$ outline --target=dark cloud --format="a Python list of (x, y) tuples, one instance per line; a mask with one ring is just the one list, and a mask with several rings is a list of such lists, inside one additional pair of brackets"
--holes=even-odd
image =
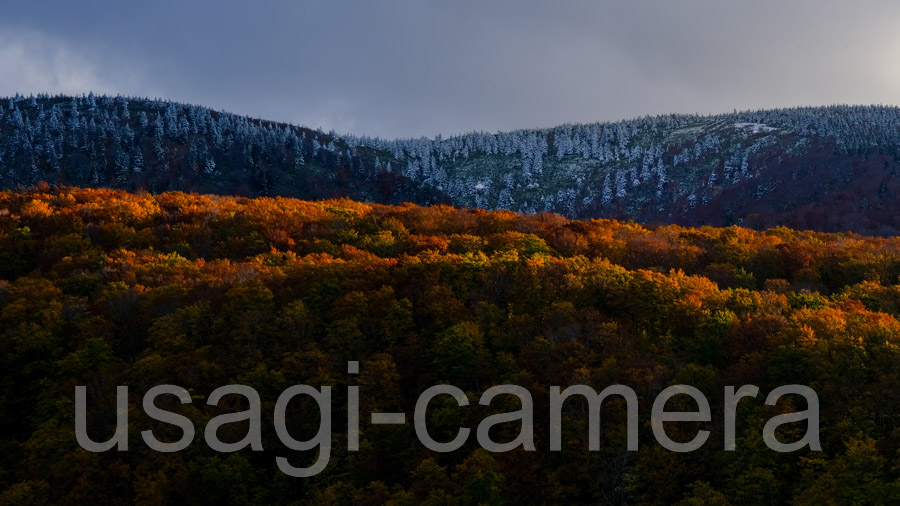
[(900, 45), (900, 4), (888, 1), (843, 2), (826, 0), (736, 2), (713, 0), (599, 2), (595, 1), (538, 2), (529, 0), (432, 2), (394, 0), (374, 2), (316, 1), (160, 1), (149, 4), (88, 0), (76, 3), (30, 1), (7, 4), (0, 22), (0, 93), (95, 90), (164, 97), (292, 123), (392, 137), (545, 126), (672, 112), (719, 112), (734, 109), (833, 103), (900, 103), (900, 70), (894, 60)]

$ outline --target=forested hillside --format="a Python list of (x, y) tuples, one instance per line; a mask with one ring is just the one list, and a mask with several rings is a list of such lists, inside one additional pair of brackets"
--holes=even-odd
[[(387, 206), (340, 200), (312, 202), (282, 198), (213, 197), (175, 192), (156, 194), (43, 186), (0, 196), (0, 504), (123, 504), (527, 504), (532, 503), (681, 504), (887, 504), (900, 502), (900, 397), (896, 390), (900, 360), (900, 240), (775, 229), (652, 227), (607, 220), (575, 221), (551, 214), (524, 215), (447, 207)], [(433, 436), (444, 441), (490, 414), (518, 409), (514, 402), (479, 406), (477, 399), (489, 386), (511, 382), (528, 388), (535, 400), (535, 452), (488, 453), (471, 441), (454, 453), (433, 453), (419, 444), (410, 425), (361, 425), (359, 452), (346, 451), (346, 385), (359, 385), (362, 421), (372, 412), (412, 412), (417, 396), (428, 386), (444, 382), (460, 386), (471, 401), (467, 408), (435, 398), (428, 421)], [(273, 434), (271, 417), (276, 396), (292, 384), (331, 385), (335, 393), (331, 463), (320, 475), (293, 479), (275, 469), (275, 456), (289, 456), (299, 466), (316, 456), (286, 449)], [(633, 387), (640, 401), (639, 451), (626, 451), (623, 402), (613, 398), (604, 403), (599, 451), (590, 452), (586, 406), (574, 399), (564, 405), (562, 452), (548, 452), (547, 388), (577, 384), (600, 389), (617, 383)], [(235, 403), (207, 406), (206, 395), (229, 382), (251, 385), (263, 398), (263, 451), (213, 452), (200, 438), (205, 422), (224, 411), (244, 409)], [(762, 444), (761, 426), (775, 414), (803, 409), (788, 402), (766, 407), (762, 398), (778, 385), (810, 385), (821, 399), (821, 452), (776, 453)], [(661, 448), (649, 432), (649, 403), (663, 389), (679, 382), (700, 388), (712, 406), (712, 422), (675, 424), (667, 430), (674, 439), (687, 440), (701, 427), (712, 433), (700, 450), (678, 454)], [(140, 430), (178, 437), (178, 428), (151, 421), (141, 408), (141, 395), (163, 382), (188, 388), (192, 403), (165, 405), (195, 423), (199, 439), (181, 452), (163, 454), (146, 448)], [(88, 453), (75, 443), (74, 386), (87, 385), (90, 435), (104, 441), (115, 425), (116, 384), (130, 386), (130, 446), (127, 452)], [(723, 386), (758, 385), (762, 397), (740, 401), (735, 452), (722, 451)], [(320, 421), (312, 410), (290, 418), (290, 431), (298, 437), (314, 433)], [(241, 439), (247, 425), (238, 422), (219, 429), (228, 438)], [(513, 438), (519, 427), (506, 423), (494, 438)], [(778, 435), (788, 441), (803, 435), (801, 423)], [(346, 374), (349, 360), (360, 360), (359, 375)]]
[(527, 213), (552, 212), (572, 218), (632, 219), (640, 223), (725, 226), (735, 224), (760, 229), (779, 225), (822, 231), (853, 231), (884, 236), (900, 234), (900, 176), (900, 108), (884, 106), (833, 106), (737, 112), (712, 116), (672, 115), (497, 133), (478, 132), (448, 137), (390, 140), (300, 128), (167, 101), (104, 96), (58, 97), (45, 96), (4, 98), (0, 107), (0, 185), (9, 188), (41, 182), (157, 192), (176, 190), (255, 196), (290, 196), (310, 199), (344, 197), (379, 203), (444, 203), (473, 208), (504, 209)]
[(429, 203), (442, 201), (439, 194), (397, 174), (373, 171), (367, 157), (351, 154), (346, 143), (333, 132), (328, 133), (255, 119), (167, 101), (101, 96), (66, 97), (41, 95), (37, 97), (3, 99), (0, 108), (0, 182), (5, 189), (42, 182), (90, 187), (111, 187), (157, 193), (169, 190), (199, 191), (222, 194), (299, 196), (312, 199), (347, 196), (358, 199), (390, 203), (409, 201)]

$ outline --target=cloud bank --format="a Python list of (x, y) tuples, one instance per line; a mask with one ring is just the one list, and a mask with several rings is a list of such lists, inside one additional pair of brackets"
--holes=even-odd
[(900, 4), (887, 0), (863, 0), (851, 4), (834, 0), (724, 2), (717, 0), (598, 2), (541, 2), (530, 0), (431, 2), (392, 0), (377, 2), (275, 0), (255, 3), (161, 0), (152, 7), (102, 0), (86, 0), (70, 6), (36, 0), (7, 7), (0, 25), (0, 94), (52, 91), (79, 93), (91, 90), (168, 98), (265, 118), (341, 131), (390, 137), (551, 126), (561, 123), (613, 120), (646, 114), (723, 112), (737, 109), (842, 103), (900, 103), (900, 69), (893, 56), (900, 50)]

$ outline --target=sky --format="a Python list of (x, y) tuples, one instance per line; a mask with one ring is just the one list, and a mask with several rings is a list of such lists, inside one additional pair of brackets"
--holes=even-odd
[(700, 113), (805, 105), (850, 104), (900, 104), (900, 3), (893, 0), (658, 0), (552, 0), (451, 0), (306, 1), (292, 0), (159, 0), (151, 2), (5, 0), (0, 20), (0, 96), (35, 93), (104, 93), (164, 98), (267, 119), (346, 133), (394, 138), (545, 127), (577, 122), (611, 121), (649, 114)]

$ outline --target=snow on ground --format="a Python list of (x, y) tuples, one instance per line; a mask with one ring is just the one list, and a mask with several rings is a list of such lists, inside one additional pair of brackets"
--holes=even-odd
[(737, 122), (739, 123), (734, 123), (734, 127), (741, 130), (750, 129), (752, 134), (756, 134), (760, 133), (769, 132), (777, 130), (777, 128), (771, 127), (767, 125), (759, 123), (753, 123)]

